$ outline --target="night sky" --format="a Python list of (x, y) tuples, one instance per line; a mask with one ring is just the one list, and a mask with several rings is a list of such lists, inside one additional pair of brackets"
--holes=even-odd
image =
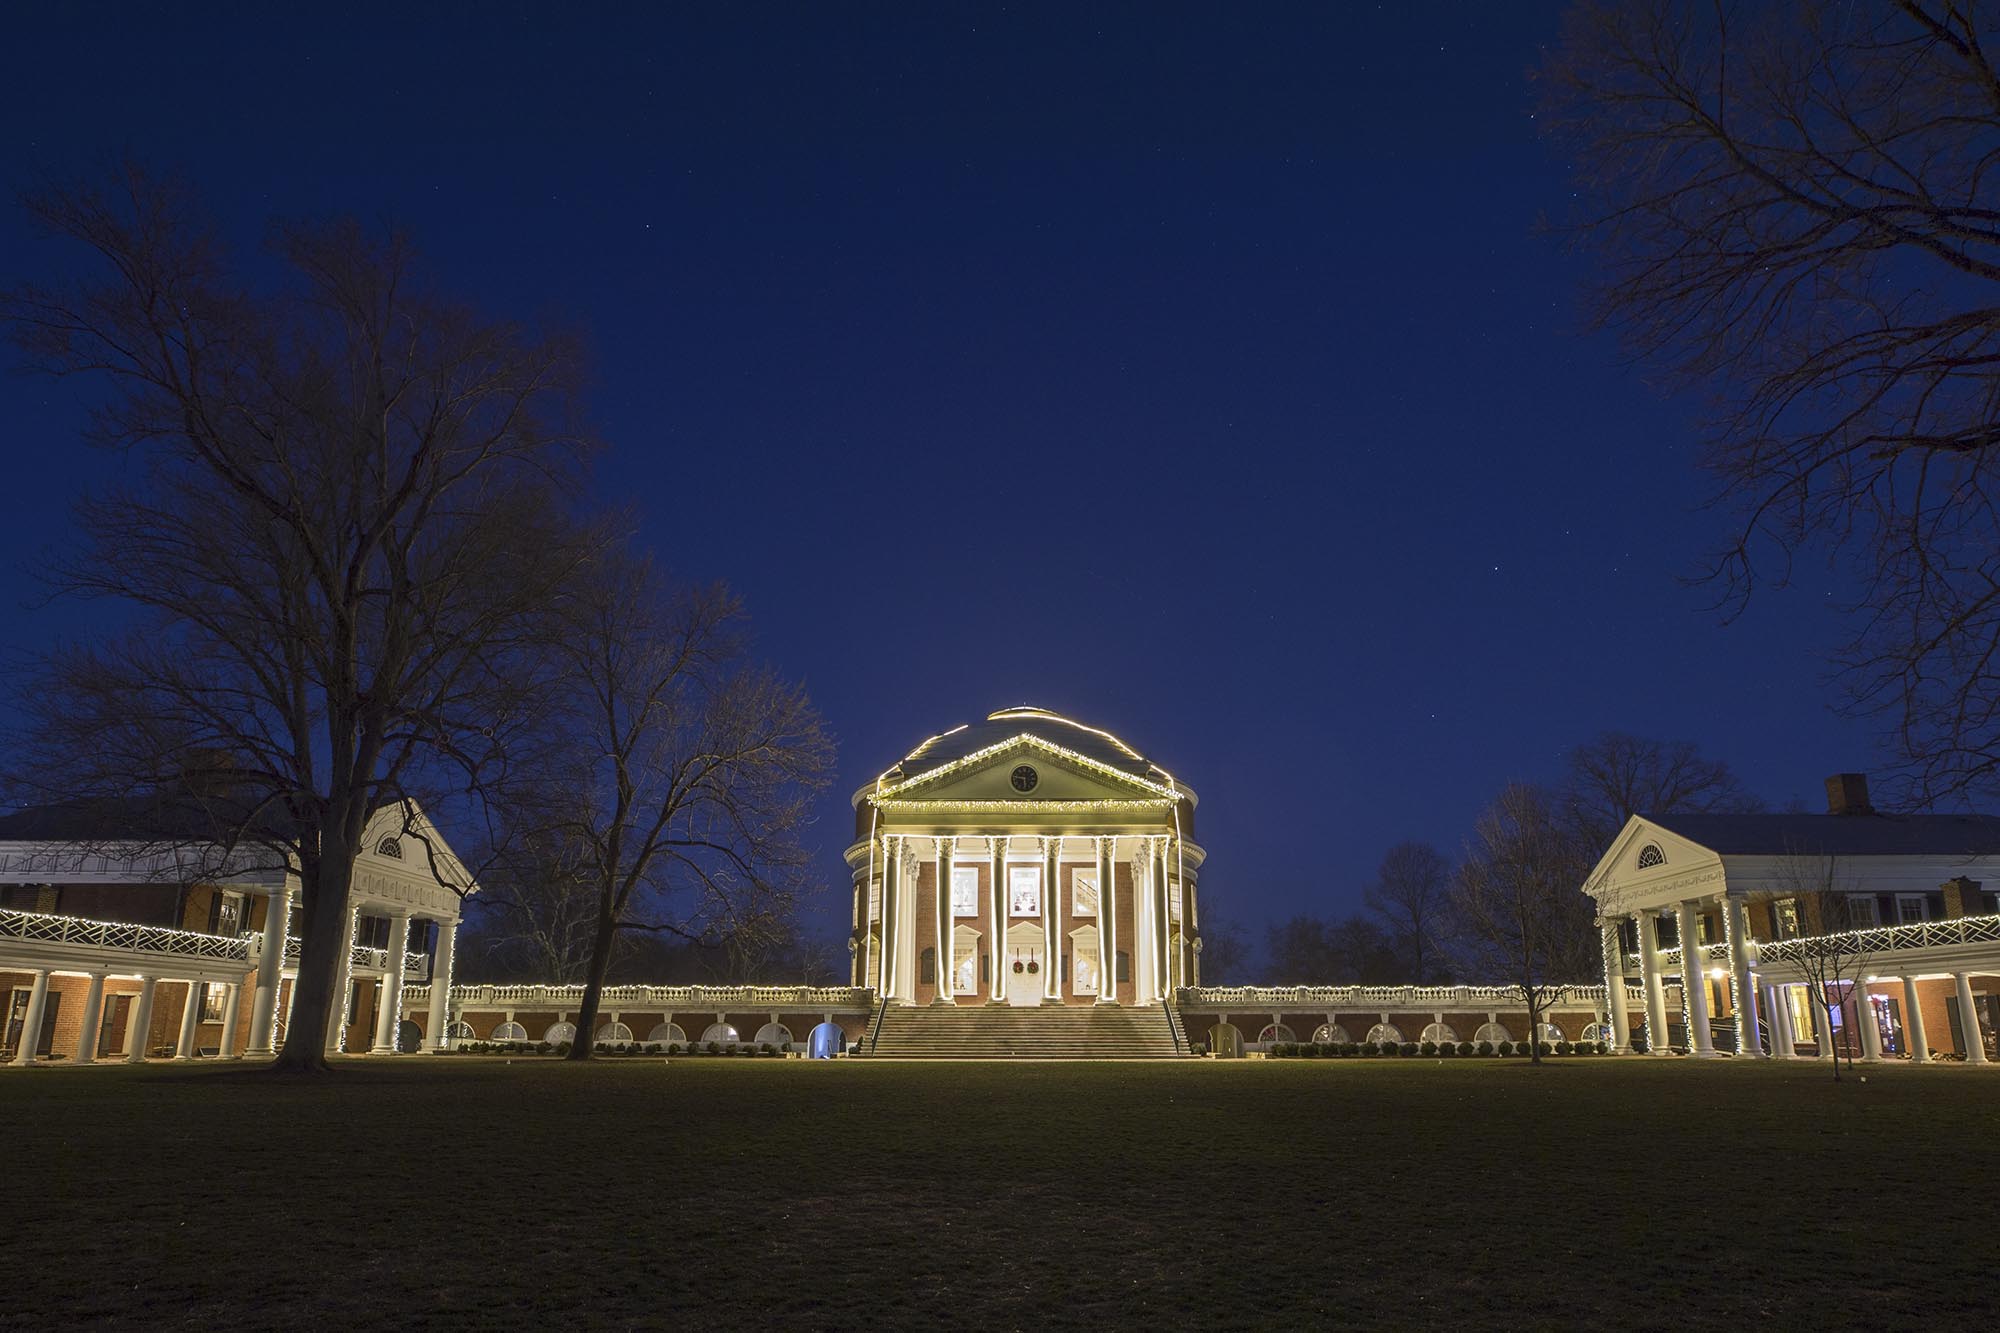
[[(1205, 909), (1255, 928), (1278, 914), (1353, 911), (1383, 849), (1410, 836), (1456, 851), (1480, 805), (1507, 779), (1553, 777), (1567, 748), (1607, 727), (1699, 743), (1771, 800), (1817, 799), (1824, 774), (1870, 762), (1870, 729), (1832, 716), (1823, 663), (1840, 630), (1824, 575), (1758, 601), (1732, 625), (1681, 580), (1725, 531), (1694, 468), (1694, 401), (1664, 398), (1579, 315), (1585, 266), (1536, 229), (1569, 201), (1564, 167), (1536, 135), (1528, 73), (1556, 29), (1557, 7), (1521, 3), (1412, 12), (1412, 7), (724, 6), (598, 19), (561, 6), (252, 7), (192, 21), (95, 5), (39, 5), (10, 15), (4, 185), (138, 158), (187, 173), (231, 235), (254, 244), (267, 216), (349, 213), (410, 228), (448, 284), (495, 311), (586, 326), (596, 343), (597, 486), (643, 507), (647, 540), (685, 575), (728, 578), (748, 600), (765, 654), (806, 683), (840, 739), (840, 777), (818, 829), (828, 894), (814, 920), (844, 923), (848, 794), (927, 734), (1030, 701), (1113, 730), (1199, 790)], [(76, 443), (82, 391), (13, 376), (1, 382), (3, 600), (25, 605), (34, 585), (15, 567), (61, 537), (67, 497), (117, 464)], [(1, 646), (20, 650), (99, 621), (100, 609), (63, 607), (14, 614)], [(12, 209), (0, 217), (0, 271), (39, 274), (59, 257)]]

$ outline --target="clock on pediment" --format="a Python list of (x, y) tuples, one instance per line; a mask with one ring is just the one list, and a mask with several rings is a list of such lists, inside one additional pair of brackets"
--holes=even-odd
[(1039, 782), (1039, 774), (1032, 765), (1022, 764), (1013, 769), (1010, 778), (1011, 786), (1018, 792), (1025, 794), (1034, 790)]

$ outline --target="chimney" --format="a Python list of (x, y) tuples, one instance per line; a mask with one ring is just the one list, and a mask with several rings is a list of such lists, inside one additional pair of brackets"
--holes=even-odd
[(1828, 777), (1825, 782), (1828, 804), (1828, 813), (1833, 815), (1874, 814), (1869, 795), (1867, 776), (1861, 773), (1843, 773)]

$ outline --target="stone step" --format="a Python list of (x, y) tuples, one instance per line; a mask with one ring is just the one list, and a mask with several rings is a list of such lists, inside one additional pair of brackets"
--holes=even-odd
[(869, 1055), (884, 1058), (927, 1059), (1059, 1059), (1172, 1058), (1180, 1054), (1168, 1017), (1161, 1009), (1099, 1006), (1009, 1006), (971, 1004), (889, 1008), (883, 1015)]

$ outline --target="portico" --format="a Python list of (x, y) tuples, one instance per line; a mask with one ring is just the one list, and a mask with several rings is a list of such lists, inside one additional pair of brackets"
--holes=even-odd
[(1157, 1005), (1179, 986), (1198, 982), (1198, 873), (1206, 854), (1192, 839), (1196, 794), (1115, 736), (1039, 708), (998, 709), (983, 722), (932, 737), (854, 796), (857, 840), (845, 854), (854, 877), (853, 984), (876, 989), (890, 1005)]

